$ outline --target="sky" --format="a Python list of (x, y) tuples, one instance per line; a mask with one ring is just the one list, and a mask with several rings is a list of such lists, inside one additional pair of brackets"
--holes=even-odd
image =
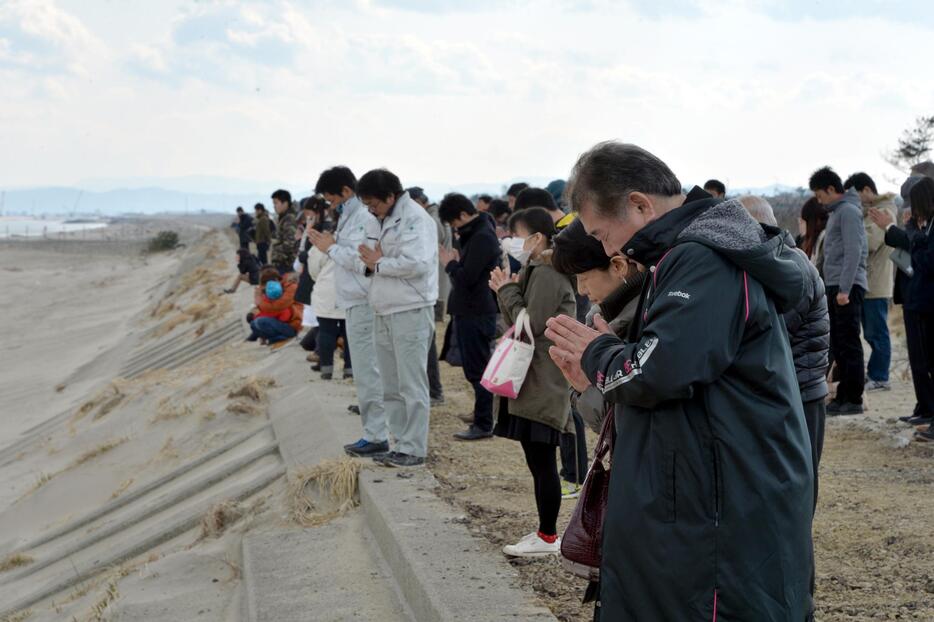
[(0, 188), (87, 184), (94, 180), (211, 176), (241, 180), (284, 180), (311, 188), (322, 168), (345, 163), (358, 172), (385, 165), (407, 182), (462, 184), (566, 176), (578, 155), (598, 141), (614, 139), (637, 143), (663, 158), (686, 185), (717, 176), (731, 186), (806, 185), (810, 171), (829, 163), (844, 176), (862, 169), (892, 189), (903, 175), (884, 162), (883, 155), (919, 114), (934, 114), (934, 13), (926, 1), (822, 0), (541, 0), (273, 0), (262, 2), (139, 0), (0, 0)]

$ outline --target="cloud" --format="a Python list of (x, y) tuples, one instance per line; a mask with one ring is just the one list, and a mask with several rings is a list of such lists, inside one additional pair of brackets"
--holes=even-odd
[(50, 0), (7, 0), (0, 5), (0, 68), (26, 71), (32, 73), (85, 75), (88, 71), (85, 63), (91, 56), (102, 51), (104, 46), (84, 25), (78, 18), (60, 9)]
[(196, 4), (186, 8), (177, 16), (161, 41), (134, 47), (126, 64), (129, 69), (140, 76), (179, 83), (187, 78), (233, 86), (252, 85), (263, 72), (294, 69), (297, 57), (314, 41), (315, 32), (307, 18), (287, 2), (239, 4), (225, 1)]

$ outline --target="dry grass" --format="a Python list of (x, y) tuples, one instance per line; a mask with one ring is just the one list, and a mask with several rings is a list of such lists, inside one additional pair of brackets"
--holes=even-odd
[(155, 457), (161, 460), (172, 460), (178, 458), (178, 451), (174, 444), (174, 438), (170, 436), (166, 440)]
[(150, 421), (150, 423), (156, 423), (162, 421), (167, 421), (189, 416), (194, 412), (192, 407), (187, 404), (175, 404), (176, 398), (170, 396), (160, 400), (157, 409), (157, 413)]
[(69, 468), (73, 468), (81, 465), (102, 455), (111, 451), (129, 440), (129, 438), (125, 436), (106, 441), (95, 447), (82, 453), (72, 464)]
[(70, 420), (69, 424), (74, 424), (96, 410), (97, 411), (93, 418), (97, 420), (109, 413), (126, 398), (125, 387), (124, 382), (120, 379), (114, 379), (108, 386), (99, 392), (90, 400), (82, 404)]
[(9, 614), (4, 616), (0, 618), (0, 622), (23, 622), (28, 619), (32, 616), (32, 609), (26, 609)]
[(119, 592), (117, 586), (116, 579), (111, 579), (108, 583), (103, 593), (100, 597), (92, 606), (85, 620), (88, 622), (103, 622), (109, 618), (110, 607), (119, 597)]
[(243, 414), (251, 416), (261, 416), (264, 412), (262, 409), (253, 403), (240, 401), (229, 404), (226, 408), (228, 412), (239, 414)]
[(15, 553), (10, 555), (9, 555), (0, 562), (0, 572), (4, 572), (31, 564), (35, 560), (31, 556), (20, 553)]
[(128, 489), (134, 482), (134, 478), (130, 478), (123, 481), (117, 489), (111, 494), (111, 499), (115, 499)]
[(241, 504), (235, 501), (229, 500), (213, 505), (201, 520), (201, 533), (198, 540), (210, 538), (216, 538), (225, 532), (227, 528), (234, 524), (244, 516), (244, 509)]
[(258, 402), (264, 401), (267, 397), (267, 388), (275, 386), (276, 384), (275, 380), (267, 376), (251, 376), (242, 380), (243, 384), (228, 393), (227, 397), (231, 399), (243, 397)]
[[(159, 319), (163, 318), (170, 312), (175, 309), (174, 303), (168, 300), (164, 300), (155, 307), (151, 313), (151, 317)], [(167, 298), (172, 296), (174, 292), (170, 292), (167, 296)]]
[[(357, 498), (358, 475), (361, 467), (359, 462), (351, 458), (341, 458), (322, 462), (316, 466), (297, 469), (295, 473), (289, 480), (287, 492), (287, 500), (293, 520), (303, 526), (316, 526), (328, 522), (356, 506)], [(324, 504), (315, 499), (323, 499)]]

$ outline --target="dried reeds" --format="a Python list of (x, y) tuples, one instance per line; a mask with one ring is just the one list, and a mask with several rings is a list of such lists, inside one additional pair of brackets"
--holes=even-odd
[(292, 518), (300, 525), (308, 527), (324, 524), (352, 509), (357, 503), (357, 488), (360, 463), (352, 458), (342, 458), (323, 461), (317, 465), (298, 469), (290, 478), (287, 491), (287, 499)]
[(20, 567), (25, 566), (33, 562), (34, 560), (31, 556), (20, 553), (14, 553), (9, 555), (0, 562), (0, 572), (5, 572)]
[(240, 503), (230, 500), (214, 504), (202, 518), (201, 525), (201, 532), (199, 540), (210, 538), (215, 538), (223, 534), (226, 529), (241, 519), (244, 515), (244, 510)]
[(73, 468), (81, 465), (99, 456), (111, 451), (129, 440), (129, 438), (125, 436), (106, 441), (97, 446), (82, 453), (68, 468)]
[(244, 379), (243, 384), (228, 393), (227, 397), (231, 399), (243, 397), (257, 402), (264, 401), (267, 396), (266, 389), (275, 386), (276, 383), (274, 379), (267, 376), (251, 376)]

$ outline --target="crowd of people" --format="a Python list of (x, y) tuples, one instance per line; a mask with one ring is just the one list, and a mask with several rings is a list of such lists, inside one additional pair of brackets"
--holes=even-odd
[[(502, 197), (449, 193), (437, 204), (386, 169), (371, 170), (358, 179), (345, 165), (322, 171), (311, 196), (295, 201), (285, 189), (271, 194), (275, 219), (258, 203), (252, 216), (237, 208), (238, 276), (228, 292), (245, 282), (255, 286), (250, 339), (275, 347), (299, 335), (315, 374), (332, 379), (339, 350), (343, 377), (354, 381), (362, 432), (343, 451), (391, 467), (416, 467), (426, 463), (430, 409), (445, 400), (438, 361), (460, 366), (475, 398), (457, 440), (474, 443), (495, 436), (517, 441), (528, 467), (538, 515), (537, 527), (502, 550), (509, 556), (536, 557), (561, 551), (558, 521), (561, 502), (579, 495), (590, 461), (584, 430), (613, 427), (615, 442), (603, 530), (599, 578), (588, 591), (602, 619), (809, 619), (813, 611), (814, 567), (811, 535), (825, 416), (857, 415), (865, 411), (864, 393), (889, 391), (892, 350), (888, 318), (892, 303), (902, 306), (916, 407), (902, 416), (922, 442), (934, 439), (934, 163), (917, 165), (897, 196), (879, 193), (871, 176), (859, 171), (845, 180), (826, 166), (808, 180), (813, 195), (801, 208), (799, 232), (782, 231), (767, 200), (756, 196), (731, 197), (716, 178), (686, 191), (665, 162), (637, 146), (607, 141), (580, 155), (568, 181), (556, 180), (543, 189), (513, 183)], [(494, 395), (483, 381), (498, 339), (514, 325), (531, 336), (530, 364), (515, 396)]]

